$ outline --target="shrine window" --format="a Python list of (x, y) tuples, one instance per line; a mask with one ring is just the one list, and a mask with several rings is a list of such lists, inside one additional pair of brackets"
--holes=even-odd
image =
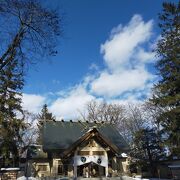
[(38, 165), (38, 170), (41, 171), (47, 171), (47, 165)]
[(88, 151), (78, 151), (78, 155), (83, 156), (90, 155), (90, 152)]
[(93, 155), (97, 155), (101, 156), (105, 155), (105, 152), (103, 151), (93, 151), (92, 153)]

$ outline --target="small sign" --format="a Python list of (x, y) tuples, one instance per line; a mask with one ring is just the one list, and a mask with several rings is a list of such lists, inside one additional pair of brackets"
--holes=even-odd
[(81, 160), (84, 164), (86, 161), (86, 157), (81, 157)]
[(97, 163), (100, 164), (101, 164), (102, 161), (101, 158), (98, 158)]

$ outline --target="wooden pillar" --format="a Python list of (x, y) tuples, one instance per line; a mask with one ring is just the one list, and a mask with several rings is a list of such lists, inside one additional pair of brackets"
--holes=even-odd
[(74, 165), (74, 177), (76, 180), (77, 176), (77, 165)]
[(117, 169), (117, 161), (116, 157), (117, 156), (113, 157), (113, 170), (116, 171)]
[(109, 159), (107, 151), (105, 153), (106, 160), (107, 158), (107, 163), (105, 167), (105, 176), (108, 177), (109, 172), (108, 163), (108, 159)]
[(108, 177), (108, 164), (105, 168), (105, 176)]

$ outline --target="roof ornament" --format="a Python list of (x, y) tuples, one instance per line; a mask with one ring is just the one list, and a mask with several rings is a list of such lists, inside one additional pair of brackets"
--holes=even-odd
[(77, 121), (79, 122), (83, 125), (81, 126), (84, 126), (84, 130), (83, 128), (82, 132), (85, 131), (89, 131), (94, 129), (98, 129), (102, 127), (105, 123), (104, 121), (99, 122), (95, 120), (93, 122), (89, 122), (88, 120), (84, 121)]
[(84, 126), (84, 130), (83, 128), (82, 132), (88, 130), (89, 130), (89, 124), (88, 126), (89, 122), (90, 121), (81, 121), (81, 125)]

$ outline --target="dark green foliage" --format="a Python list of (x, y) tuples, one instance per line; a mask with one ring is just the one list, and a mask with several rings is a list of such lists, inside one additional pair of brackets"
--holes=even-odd
[[(138, 158), (146, 160), (152, 160), (150, 161), (157, 160), (162, 156), (162, 147), (159, 145), (161, 144), (160, 139), (161, 139), (154, 129), (145, 128), (140, 130), (135, 133), (133, 141), (134, 143), (134, 149), (133, 147), (134, 152), (136, 152), (134, 155)], [(137, 152), (136, 151), (137, 149)]]
[(43, 145), (42, 144), (42, 127), (44, 122), (47, 121), (55, 121), (55, 116), (51, 115), (53, 114), (49, 112), (46, 104), (45, 103), (41, 111), (38, 115), (37, 117), (38, 121), (37, 125), (38, 127), (38, 131), (37, 144)]
[(161, 38), (158, 42), (156, 51), (159, 58), (156, 66), (160, 76), (159, 82), (155, 85), (153, 93), (153, 97), (151, 100), (155, 106), (159, 107), (162, 111), (159, 115), (157, 119), (158, 123), (162, 126), (162, 132), (164, 133), (171, 151), (175, 155), (180, 155), (180, 4), (167, 3), (163, 3), (163, 12), (159, 16), (160, 21), (161, 21), (159, 25), (161, 29)]
[(144, 128), (136, 132), (134, 136), (133, 143), (133, 147), (131, 153), (132, 157), (134, 157), (138, 159), (138, 164), (142, 167), (150, 166), (152, 175), (154, 175), (156, 174), (155, 165), (156, 161), (157, 161), (165, 155), (164, 151), (161, 145), (160, 135), (157, 133), (155, 129)]
[[(21, 146), (22, 140), (22, 134), (26, 126), (23, 119), (23, 113), (21, 105), (21, 92), (20, 92), (22, 88), (24, 83), (23, 80), (23, 73), (22, 68), (18, 66), (17, 60), (15, 56), (16, 54), (15, 50), (11, 56), (10, 55), (11, 60), (9, 64), (1, 71), (0, 76), (0, 136), (1, 140), (0, 147), (0, 155), (4, 157), (5, 161), (4, 164), (9, 164), (13, 162), (13, 165), (17, 165), (16, 164), (18, 160), (19, 152), (19, 147)], [(12, 155), (11, 161), (10, 159), (10, 155)]]

